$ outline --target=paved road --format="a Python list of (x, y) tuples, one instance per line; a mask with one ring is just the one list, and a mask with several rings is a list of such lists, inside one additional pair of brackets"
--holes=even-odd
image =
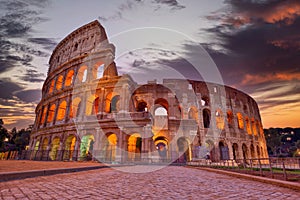
[(39, 177), (0, 183), (1, 199), (206, 199), (253, 199), (257, 200), (270, 199), (275, 200), (290, 199), (294, 200), (300, 198), (300, 192), (288, 189), (253, 181), (246, 180), (196, 169), (181, 167), (170, 166), (157, 171), (146, 173), (127, 173), (112, 169), (103, 169), (66, 174), (61, 174), (50, 176)]

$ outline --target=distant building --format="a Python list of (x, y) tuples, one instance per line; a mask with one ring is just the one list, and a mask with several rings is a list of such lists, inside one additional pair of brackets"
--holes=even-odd
[(160, 84), (152, 81), (140, 86), (131, 78), (130, 74), (119, 76), (114, 60), (115, 47), (109, 43), (104, 29), (98, 21), (94, 21), (75, 30), (59, 43), (50, 58), (48, 75), (42, 90), (42, 98), (36, 109), (36, 117), (30, 141), (31, 159), (44, 160), (64, 160), (97, 159), (103, 162), (131, 162), (135, 161), (154, 162), (176, 161), (181, 162), (209, 158), (213, 161), (268, 157), (259, 111), (257, 104), (250, 96), (233, 88), (216, 84), (190, 80), (166, 79)]

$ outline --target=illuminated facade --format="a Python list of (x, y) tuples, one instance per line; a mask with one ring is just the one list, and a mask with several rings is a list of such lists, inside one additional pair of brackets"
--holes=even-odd
[(259, 111), (256, 102), (248, 95), (240, 91), (226, 86), (198, 81), (165, 79), (161, 85), (153, 81), (143, 85), (138, 84), (128, 75), (119, 76), (114, 61), (114, 55), (115, 47), (107, 41), (107, 37), (104, 29), (97, 20), (81, 27), (70, 34), (57, 45), (49, 61), (50, 65), (47, 78), (42, 88), (42, 98), (36, 109), (36, 117), (30, 143), (31, 155), (31, 159), (64, 160), (74, 160), (91, 158), (109, 162), (129, 162), (133, 161), (156, 162), (167, 160), (187, 161), (204, 158), (208, 153), (212, 161), (216, 161), (232, 159), (263, 158), (268, 157)]

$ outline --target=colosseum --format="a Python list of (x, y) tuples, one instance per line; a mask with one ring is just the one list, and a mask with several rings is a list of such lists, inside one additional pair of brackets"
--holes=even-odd
[(115, 49), (114, 45), (108, 42), (105, 30), (98, 21), (94, 21), (75, 30), (61, 41), (54, 50), (50, 58), (48, 74), (42, 89), (42, 98), (36, 109), (36, 117), (30, 141), (31, 159), (38, 160), (83, 160), (92, 159), (110, 163), (141, 162), (184, 162), (207, 158), (214, 162), (218, 162), (222, 160), (236, 160), (254, 158), (268, 158), (259, 109), (256, 102), (248, 95), (236, 89), (223, 85), (192, 80), (163, 79), (163, 83), (159, 83), (154, 80), (141, 85), (134, 81), (130, 74), (119, 75), (114, 61)]

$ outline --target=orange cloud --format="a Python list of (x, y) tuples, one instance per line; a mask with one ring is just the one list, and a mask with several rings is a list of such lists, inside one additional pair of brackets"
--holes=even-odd
[(252, 85), (269, 82), (274, 81), (285, 81), (296, 80), (300, 80), (300, 73), (273, 73), (275, 74), (257, 75), (246, 74), (242, 82), (242, 85)]
[(268, 12), (262, 14), (261, 17), (266, 22), (270, 23), (274, 23), (282, 21), (286, 22), (286, 24), (292, 24), (297, 16), (300, 15), (300, 7), (299, 3), (293, 2), (295, 3), (284, 3), (277, 7), (275, 9)]

